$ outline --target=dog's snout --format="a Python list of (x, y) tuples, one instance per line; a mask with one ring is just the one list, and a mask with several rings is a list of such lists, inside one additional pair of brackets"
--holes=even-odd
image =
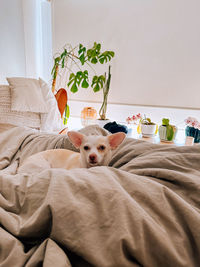
[(95, 162), (97, 157), (96, 154), (92, 154), (88, 156), (90, 157), (89, 158), (91, 162)]

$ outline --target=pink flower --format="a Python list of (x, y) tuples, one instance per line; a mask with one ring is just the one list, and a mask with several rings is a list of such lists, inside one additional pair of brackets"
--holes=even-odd
[(199, 122), (198, 121), (194, 121), (192, 124), (195, 129), (197, 129), (199, 124)]
[(137, 119), (135, 115), (133, 115), (132, 118), (133, 121)]
[(141, 113), (136, 114), (138, 115), (132, 115), (132, 117), (127, 117), (126, 122), (129, 124), (135, 124), (135, 126), (138, 122), (138, 120), (142, 118)]
[(196, 125), (196, 121), (192, 121), (191, 124), (192, 128), (193, 127)]
[(131, 122), (131, 118), (129, 116), (126, 120), (128, 124)]
[(190, 127), (195, 127), (196, 129), (196, 126), (198, 123), (197, 119), (193, 117), (188, 117), (185, 121), (186, 125)]
[(188, 125), (190, 125), (192, 121), (188, 118), (186, 120), (185, 118), (185, 123)]

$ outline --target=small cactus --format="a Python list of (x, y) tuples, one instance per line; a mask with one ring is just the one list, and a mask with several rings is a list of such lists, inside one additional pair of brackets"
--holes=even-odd
[(167, 125), (166, 128), (167, 126), (166, 132), (167, 140), (169, 141), (173, 140), (174, 134), (174, 127), (171, 125)]
[(162, 121), (162, 125), (164, 126), (168, 126), (169, 124), (169, 119), (163, 118)]
[(165, 139), (168, 141), (172, 141), (174, 139), (176, 132), (177, 129), (176, 128), (174, 125), (170, 125), (169, 123), (169, 119), (165, 118), (163, 118), (162, 121), (162, 125), (161, 127), (165, 127), (166, 130), (164, 131), (164, 128), (162, 131), (160, 127), (159, 131), (159, 133), (162, 137), (164, 133), (165, 132), (165, 136), (164, 140)]

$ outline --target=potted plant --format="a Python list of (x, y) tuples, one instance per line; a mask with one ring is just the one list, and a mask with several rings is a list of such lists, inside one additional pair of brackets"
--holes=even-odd
[(200, 123), (197, 119), (192, 117), (189, 117), (185, 120), (186, 126), (185, 132), (186, 136), (190, 136), (194, 138), (194, 143), (200, 143)]
[(133, 132), (137, 131), (140, 135), (141, 131), (141, 128), (139, 122), (141, 118), (141, 114), (139, 113), (137, 114), (135, 116), (135, 114), (131, 116), (129, 116), (126, 118), (126, 122), (128, 125), (127, 124), (128, 128), (129, 133), (130, 132), (135, 131)]
[[(105, 120), (106, 118), (107, 104), (107, 100), (110, 87), (111, 73), (110, 71), (111, 67), (109, 66), (108, 70), (108, 74), (98, 75), (94, 69), (93, 65), (100, 63), (100, 64), (104, 64), (110, 61), (115, 56), (114, 52), (109, 50), (102, 52), (101, 49), (101, 44), (94, 42), (93, 47), (89, 48), (80, 44), (74, 48), (70, 45), (66, 45), (61, 53), (57, 54), (57, 55), (54, 59), (54, 63), (51, 74), (53, 78), (52, 87), (52, 92), (55, 93), (56, 83), (58, 77), (61, 77), (64, 84), (71, 92), (75, 93), (81, 88), (85, 88), (92, 87), (94, 92), (97, 92), (103, 89), (103, 102), (101, 107), (99, 111), (100, 119)], [(69, 108), (66, 101), (65, 106), (66, 113), (69, 115)]]
[(143, 116), (145, 117), (141, 117), (139, 126), (137, 127), (141, 129), (137, 131), (140, 132), (141, 130), (142, 135), (145, 136), (149, 137), (154, 136), (157, 132), (157, 124), (151, 121), (151, 119), (146, 117), (146, 115)]
[(165, 118), (163, 118), (162, 121), (162, 125), (159, 126), (159, 134), (160, 140), (164, 141), (168, 141), (173, 142), (175, 138), (177, 131), (177, 127), (173, 125), (169, 124), (169, 119)]
[(138, 121), (140, 121), (142, 117), (140, 113), (138, 113), (138, 114), (127, 117), (126, 121), (127, 123), (128, 124), (133, 125), (137, 125), (138, 123)]

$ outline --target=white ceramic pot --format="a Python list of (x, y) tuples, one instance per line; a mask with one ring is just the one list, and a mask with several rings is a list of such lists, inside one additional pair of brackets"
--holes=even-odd
[(142, 135), (151, 136), (155, 134), (156, 130), (156, 124), (150, 125), (141, 124), (141, 129)]
[(105, 120), (97, 119), (96, 122), (99, 126), (103, 128), (105, 124), (109, 123), (111, 121), (108, 119)]

